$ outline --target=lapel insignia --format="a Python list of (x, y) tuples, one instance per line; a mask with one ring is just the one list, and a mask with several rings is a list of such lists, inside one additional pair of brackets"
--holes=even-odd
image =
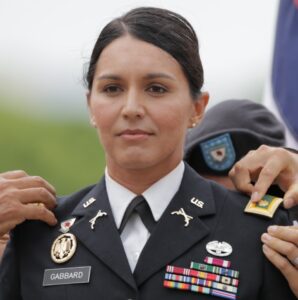
[(203, 208), (204, 204), (204, 202), (199, 200), (200, 199), (198, 199), (194, 197), (190, 200), (190, 202), (200, 208)]
[(272, 218), (279, 205), (282, 203), (283, 199), (268, 195), (265, 195), (259, 202), (255, 202), (249, 201), (244, 211), (248, 213), (257, 214)]
[[(237, 295), (239, 280), (237, 279), (239, 276), (239, 272), (231, 269), (218, 267), (213, 261), (208, 260), (208, 264), (204, 264), (192, 262), (190, 268), (185, 268), (173, 266), (167, 266), (163, 286), (167, 288), (186, 290), (193, 292), (210, 295), (222, 298), (231, 299), (236, 299)], [(225, 265), (231, 265), (232, 262), (226, 261)]]
[(107, 216), (107, 213), (100, 210), (99, 210), (94, 218), (90, 219), (89, 221), (91, 224), (91, 229), (94, 230), (94, 227), (96, 222), (98, 218), (105, 216)]
[(71, 227), (75, 222), (76, 218), (71, 218), (73, 219), (64, 220), (66, 221), (61, 222), (59, 231), (63, 233), (67, 233)]
[(53, 243), (51, 249), (51, 257), (54, 262), (59, 264), (67, 261), (71, 259), (74, 254), (76, 250), (77, 245), (76, 238), (73, 234), (69, 233), (64, 233), (56, 238), (56, 239)]
[(88, 199), (83, 205), (84, 208), (86, 208), (92, 204), (96, 201), (96, 199), (92, 197), (93, 198)]
[(212, 241), (208, 243), (207, 242), (206, 248), (207, 252), (215, 256), (223, 257), (231, 254), (233, 250), (231, 245), (228, 243), (223, 241), (223, 242), (216, 241)]
[(172, 215), (177, 214), (175, 215), (180, 215), (184, 217), (185, 225), (183, 226), (187, 227), (189, 225), (189, 221), (193, 219), (193, 217), (186, 214), (183, 208), (181, 208), (177, 211), (174, 211), (170, 214)]

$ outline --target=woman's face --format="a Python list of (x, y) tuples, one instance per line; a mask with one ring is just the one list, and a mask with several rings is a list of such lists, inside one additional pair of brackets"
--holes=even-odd
[(157, 170), (161, 173), (166, 173), (176, 166), (182, 158), (185, 133), (188, 127), (202, 114), (207, 103), (206, 96), (200, 101), (194, 102), (190, 95), (188, 82), (179, 64), (170, 54), (151, 44), (127, 35), (115, 40), (104, 49), (97, 63), (92, 89), (87, 96), (92, 124), (96, 127), (106, 155), (106, 161), (110, 174), (125, 170), (142, 170), (146, 171)]

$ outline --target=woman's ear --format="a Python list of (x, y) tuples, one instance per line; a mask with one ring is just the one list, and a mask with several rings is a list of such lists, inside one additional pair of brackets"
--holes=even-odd
[(91, 110), (91, 106), (90, 102), (91, 102), (90, 98), (91, 96), (91, 92), (88, 90), (86, 93), (87, 106), (88, 106), (89, 113), (90, 125), (95, 128), (97, 127), (96, 124), (95, 119), (93, 115)]
[(204, 92), (200, 94), (196, 100), (194, 100), (193, 108), (194, 108), (192, 117), (190, 118), (189, 123), (189, 128), (194, 128), (202, 119), (204, 115), (205, 109), (207, 107), (209, 100), (209, 94), (208, 92)]

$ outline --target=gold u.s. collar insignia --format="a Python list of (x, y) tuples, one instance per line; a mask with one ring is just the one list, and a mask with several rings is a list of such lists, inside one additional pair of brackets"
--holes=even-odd
[(69, 233), (64, 233), (56, 238), (52, 245), (51, 250), (51, 257), (54, 262), (60, 264), (65, 262), (71, 259), (74, 254), (76, 250), (77, 245), (76, 238), (73, 234)]
[(259, 202), (255, 202), (249, 201), (247, 205), (244, 210), (245, 212), (249, 213), (262, 215), (267, 217), (272, 218), (279, 205), (283, 202), (283, 199), (269, 195), (265, 195)]

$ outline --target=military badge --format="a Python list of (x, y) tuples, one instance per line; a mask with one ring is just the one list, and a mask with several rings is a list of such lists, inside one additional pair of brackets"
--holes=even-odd
[(67, 233), (71, 227), (75, 222), (76, 218), (73, 218), (66, 220), (62, 222), (61, 222), (59, 231), (63, 233)]
[(98, 218), (100, 218), (104, 216), (107, 216), (107, 213), (100, 210), (99, 210), (96, 215), (96, 216), (89, 220), (89, 221), (91, 224), (91, 229), (94, 230), (95, 226), (95, 224)]
[(235, 163), (236, 157), (235, 150), (231, 139), (230, 134), (226, 133), (201, 143), (200, 145), (205, 162), (210, 169), (217, 171), (224, 171), (229, 169)]
[(65, 233), (57, 237), (55, 241), (53, 243), (51, 249), (51, 257), (54, 262), (59, 264), (67, 261), (71, 259), (74, 254), (76, 250), (77, 245), (76, 238), (73, 234), (69, 233)]
[(244, 211), (248, 213), (257, 214), (272, 218), (276, 210), (283, 200), (284, 199), (268, 195), (265, 195), (259, 202), (255, 202), (249, 201)]
[(175, 211), (171, 212), (171, 215), (180, 215), (184, 217), (184, 222), (185, 222), (184, 226), (187, 227), (189, 224), (190, 220), (194, 219), (193, 218), (192, 216), (187, 215), (183, 208), (181, 208), (177, 211)]
[(223, 257), (231, 254), (233, 250), (231, 245), (228, 243), (223, 241), (223, 242), (216, 241), (212, 241), (208, 243), (207, 242), (206, 248), (207, 252), (215, 256)]

